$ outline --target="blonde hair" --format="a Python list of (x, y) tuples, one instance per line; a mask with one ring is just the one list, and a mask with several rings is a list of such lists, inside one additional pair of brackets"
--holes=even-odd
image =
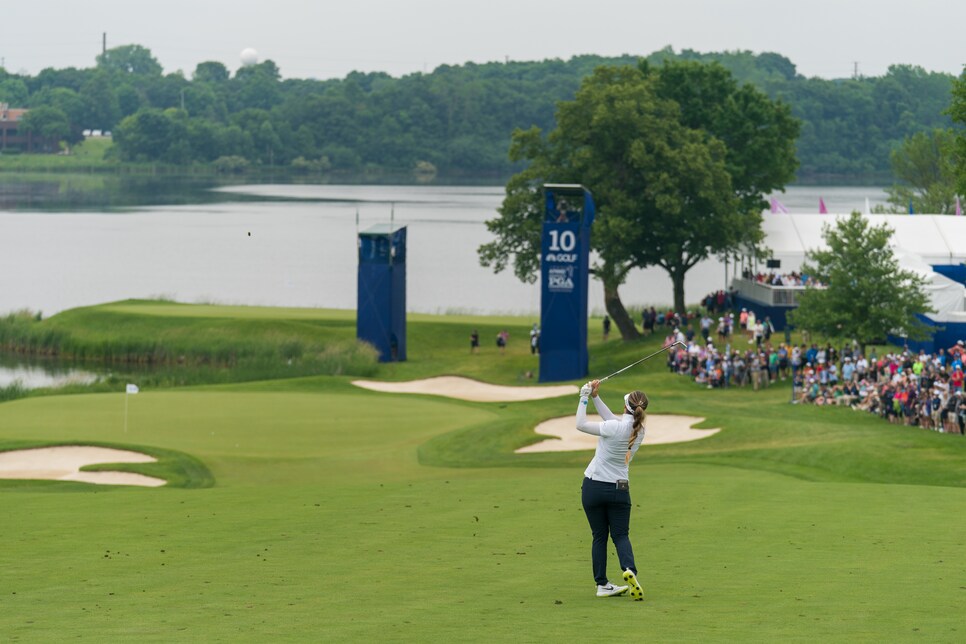
[(631, 448), (638, 437), (644, 430), (644, 425), (646, 417), (646, 411), (648, 404), (648, 400), (645, 394), (640, 391), (633, 391), (626, 396), (626, 408), (633, 414), (634, 418), (633, 431), (628, 441), (627, 452), (625, 458), (625, 462), (629, 462), (631, 454)]

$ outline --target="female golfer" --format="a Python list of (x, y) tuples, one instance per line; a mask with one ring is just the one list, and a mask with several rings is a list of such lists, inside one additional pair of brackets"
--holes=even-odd
[[(628, 465), (642, 442), (645, 431), (644, 422), (648, 399), (642, 391), (634, 391), (624, 396), (624, 409), (620, 417), (614, 415), (598, 396), (600, 381), (594, 380), (582, 386), (576, 417), (576, 428), (585, 433), (599, 436), (594, 457), (585, 471), (582, 489), (582, 503), (593, 534), (592, 561), (598, 597), (620, 596), (628, 591), (635, 600), (643, 600), (643, 591), (638, 581), (632, 546), (628, 536), (631, 507), (628, 477)], [(608, 533), (614, 542), (626, 586), (615, 586), (609, 582), (606, 571)], [(588, 398), (593, 398), (595, 407), (604, 422), (588, 422), (587, 417)]]

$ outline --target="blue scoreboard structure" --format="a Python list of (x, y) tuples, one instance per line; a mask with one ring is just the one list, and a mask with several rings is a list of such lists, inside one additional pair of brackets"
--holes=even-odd
[(359, 261), (358, 269), (357, 338), (373, 345), (379, 351), (379, 361), (406, 361), (406, 226), (394, 229), (389, 225), (377, 225), (358, 234)]
[(539, 381), (544, 382), (570, 380), (584, 378), (588, 372), (587, 327), (590, 231), (595, 215), (595, 206), (591, 193), (579, 184), (544, 184), (545, 214), (543, 226), (541, 257), (541, 320)]

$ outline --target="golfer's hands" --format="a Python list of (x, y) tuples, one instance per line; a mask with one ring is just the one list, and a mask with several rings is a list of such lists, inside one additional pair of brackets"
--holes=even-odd
[(580, 392), (580, 398), (583, 399), (589, 398), (592, 392), (592, 387), (590, 381), (581, 387)]
[(599, 380), (594, 380), (589, 383), (591, 386), (591, 398), (597, 398), (599, 390), (600, 382)]

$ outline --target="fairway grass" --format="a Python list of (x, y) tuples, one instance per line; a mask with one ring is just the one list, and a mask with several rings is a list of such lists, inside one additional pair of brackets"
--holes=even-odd
[[(959, 641), (964, 572), (961, 510), (966, 492), (960, 489), (803, 482), (761, 472), (683, 465), (636, 468), (632, 530), (646, 602), (596, 599), (589, 563), (589, 534), (579, 503), (579, 472), (472, 470), (404, 483), (378, 480), (338, 486), (262, 486), (191, 491), (168, 490), (149, 498), (141, 491), (65, 495), (50, 491), (3, 495), (4, 525), (18, 528), (5, 536), (5, 592), (0, 601), (3, 631), (9, 641), (111, 640), (186, 641), (343, 641), (375, 638), (392, 641), (590, 641), (604, 629), (632, 628), (640, 640), (665, 641), (864, 641), (903, 640), (919, 634), (932, 641)], [(616, 560), (611, 551), (611, 575), (617, 579)]]
[[(436, 397), (370, 392), (351, 385), (346, 375), (163, 389), (146, 389), (129, 399), (125, 433), (123, 392), (35, 396), (0, 404), (0, 447), (92, 443), (196, 459), (210, 478), (205, 486), (138, 489), (43, 481), (0, 482), (3, 585), (0, 589), (0, 641), (138, 641), (155, 642), (482, 641), (487, 642), (680, 641), (962, 641), (966, 577), (966, 439), (885, 424), (862, 412), (788, 405), (788, 391), (706, 391), (653, 364), (611, 384), (601, 394), (612, 401), (630, 384), (647, 390), (653, 413), (699, 414), (722, 432), (701, 441), (643, 448), (631, 467), (632, 537), (646, 601), (595, 598), (590, 562), (590, 532), (580, 505), (580, 481), (591, 452), (514, 455), (513, 449), (541, 440), (532, 430), (537, 423), (575, 410), (575, 397), (514, 403), (474, 403)], [(462, 322), (410, 322), (410, 363), (381, 366), (377, 378), (400, 380), (451, 373), (512, 385), (531, 359), (525, 347), (511, 345), (507, 354), (467, 355)], [(594, 342), (590, 369), (611, 372), (655, 345)], [(609, 571), (614, 582), (621, 579), (612, 546)]]

